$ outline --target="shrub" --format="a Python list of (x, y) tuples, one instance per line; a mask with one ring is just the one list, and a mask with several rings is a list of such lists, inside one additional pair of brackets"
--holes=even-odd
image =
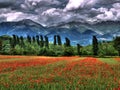
[(1, 51), (1, 54), (8, 55), (9, 55), (11, 51), (9, 46), (11, 45), (8, 44), (4, 46)]
[(116, 51), (115, 48), (114, 48), (112, 43), (108, 43), (106, 42), (99, 45), (100, 50), (99, 48), (99, 56), (103, 57), (106, 56), (114, 56), (118, 55), (117, 49)]
[(63, 55), (66, 56), (73, 56), (74, 55), (74, 51), (72, 47), (65, 47), (64, 50)]
[(55, 56), (55, 52), (51, 49), (45, 48), (41, 48), (39, 52), (39, 55), (44, 56)]
[(38, 55), (39, 53), (39, 48), (40, 48), (36, 43), (34, 44), (30, 43), (32, 44), (26, 43), (24, 49), (24, 54), (27, 55)]
[(119, 57), (120, 55), (120, 37), (116, 37), (114, 41), (114, 46), (113, 44), (114, 48), (118, 51)]
[(17, 55), (23, 55), (24, 53), (24, 49), (18, 45), (15, 46), (14, 54)]
[(82, 47), (81, 50), (81, 55), (91, 55), (89, 56), (93, 55), (92, 48), (91, 46), (85, 46), (87, 47)]

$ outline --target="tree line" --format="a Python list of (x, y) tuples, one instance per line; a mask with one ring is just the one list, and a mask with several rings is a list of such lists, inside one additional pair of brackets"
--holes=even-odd
[[(93, 36), (92, 43), (92, 45), (86, 46), (82, 46), (79, 44), (75, 45), (77, 46), (72, 46), (69, 38), (65, 37), (65, 42), (63, 43), (60, 35), (54, 35), (53, 38), (53, 43), (49, 42), (49, 38), (46, 36), (40, 35), (32, 36), (32, 37), (28, 35), (26, 38), (22, 36), (12, 35), (12, 37), (6, 37), (0, 38), (0, 54), (17, 55), (37, 55), (54, 56), (64, 56), (81, 55), (92, 55), (96, 56), (103, 55), (110, 55), (115, 56), (113, 55), (119, 55), (120, 57), (120, 37), (116, 37), (112, 43), (114, 44), (108, 43), (100, 43), (96, 37), (97, 36)], [(111, 54), (110, 49), (114, 51)], [(107, 49), (106, 48), (108, 47), (111, 47)], [(107, 47), (106, 46), (107, 44)], [(118, 54), (117, 53), (118, 51)]]
[[(0, 51), (1, 51), (0, 53), (3, 54), (20, 55), (18, 54), (23, 55), (42, 55), (55, 56), (59, 56), (57, 55), (59, 54), (55, 55), (56, 52), (54, 50), (54, 46), (57, 50), (58, 48), (62, 49), (59, 51), (63, 50), (62, 54), (60, 52), (60, 55), (73, 55), (74, 54), (69, 52), (69, 51), (71, 47), (72, 49), (70, 40), (66, 37), (65, 39), (65, 43), (63, 45), (62, 42), (60, 35), (54, 35), (54, 39), (52, 44), (51, 42), (50, 44), (49, 39), (47, 36), (40, 35), (32, 36), (32, 37), (28, 35), (26, 38), (22, 36), (12, 35), (13, 36), (8, 38), (10, 39), (4, 40), (5, 39), (0, 39)], [(8, 48), (8, 52), (6, 52), (4, 51), (5, 47)], [(5, 46), (5, 44), (7, 40), (7, 44)]]
[[(28, 35), (26, 39), (26, 40), (29, 44), (37, 42), (37, 43), (41, 48), (44, 47), (49, 48), (49, 40), (47, 36), (45, 36), (39, 35), (41, 36), (37, 35), (36, 34), (36, 38), (35, 36), (32, 37)], [(17, 35), (13, 35), (13, 38), (10, 38), (10, 44), (12, 48), (16, 48), (15, 47), (17, 44), (21, 46), (22, 47), (24, 47), (25, 43), (25, 39), (24, 41), (25, 38), (22, 36), (18, 37)], [(56, 45), (60, 45), (61, 46), (62, 45), (62, 41), (60, 36), (58, 35), (54, 35), (54, 39), (53, 44)], [(70, 40), (66, 37), (65, 39), (65, 43), (63, 44), (67, 47), (70, 47), (71, 45), (71, 44)]]
[[(100, 50), (99, 46), (99, 43), (96, 37), (97, 36), (93, 36), (92, 44), (93, 48), (93, 55), (97, 56), (99, 53), (99, 48)], [(119, 57), (120, 55), (120, 37), (116, 37), (113, 41), (113, 46), (118, 52)]]

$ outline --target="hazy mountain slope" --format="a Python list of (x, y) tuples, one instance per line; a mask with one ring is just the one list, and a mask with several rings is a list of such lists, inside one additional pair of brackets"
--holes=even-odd
[(113, 36), (120, 35), (120, 22), (106, 21), (108, 22), (102, 22), (94, 24), (91, 25), (91, 24), (75, 22), (65, 23), (61, 24), (58, 26), (47, 27), (43, 27), (43, 26), (35, 22), (34, 22), (31, 20), (25, 19), (27, 20), (24, 20), (16, 22), (4, 22), (0, 23), (0, 35), (11, 35), (15, 34), (19, 36), (23, 36), (26, 37), (28, 35), (32, 36), (41, 35), (46, 35), (48, 36), (50, 41), (53, 41), (53, 36), (56, 35), (60, 35), (62, 39), (63, 42), (64, 40), (64, 38), (67, 37), (71, 40), (72, 44), (80, 43), (82, 45), (87, 45), (91, 43), (92, 41), (92, 36), (95, 35), (96, 35), (99, 40), (112, 40)]

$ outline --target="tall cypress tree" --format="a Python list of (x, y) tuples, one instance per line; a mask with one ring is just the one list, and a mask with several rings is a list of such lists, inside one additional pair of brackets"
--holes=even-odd
[(36, 35), (36, 40), (38, 45), (40, 45), (40, 42), (39, 37), (40, 36)]
[(34, 36), (32, 38), (34, 44), (35, 42), (36, 41)]
[(13, 34), (13, 47), (15, 47), (17, 43), (17, 36)]
[(54, 43), (52, 44), (57, 45), (57, 42), (56, 35), (54, 35)]
[(20, 36), (20, 43), (21, 47), (24, 47), (24, 40), (23, 36)]
[(65, 45), (66, 47), (70, 47), (71, 46), (70, 41), (66, 36), (65, 41), (66, 41)]
[(49, 48), (49, 41), (47, 36), (45, 36), (45, 47)]
[(18, 36), (16, 36), (16, 40), (17, 42), (15, 43), (20, 44), (20, 40)]
[(31, 45), (31, 38), (28, 34), (27, 39), (28, 41)]
[(77, 51), (78, 55), (81, 55), (80, 48), (83, 47), (79, 44), (77, 44)]
[(98, 41), (96, 37), (97, 36), (93, 36), (92, 45), (93, 43), (93, 55), (98, 55), (98, 49), (99, 51), (98, 45)]
[(120, 57), (120, 37), (116, 37), (114, 40), (114, 45), (115, 49), (119, 52), (118, 53)]
[(59, 35), (57, 35), (58, 45), (62, 45), (61, 38)]
[(0, 40), (0, 52), (2, 49), (2, 40)]
[(40, 47), (43, 47), (44, 46), (44, 42), (43, 37), (44, 36), (40, 35)]
[(14, 43), (13, 38), (10, 38), (9, 41), (11, 48), (14, 48), (15, 47)]

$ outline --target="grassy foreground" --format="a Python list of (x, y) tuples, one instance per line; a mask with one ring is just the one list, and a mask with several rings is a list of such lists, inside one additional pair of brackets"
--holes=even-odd
[(49, 57), (25, 56), (0, 56), (0, 90), (120, 90), (120, 58), (102, 58), (84, 57)]

